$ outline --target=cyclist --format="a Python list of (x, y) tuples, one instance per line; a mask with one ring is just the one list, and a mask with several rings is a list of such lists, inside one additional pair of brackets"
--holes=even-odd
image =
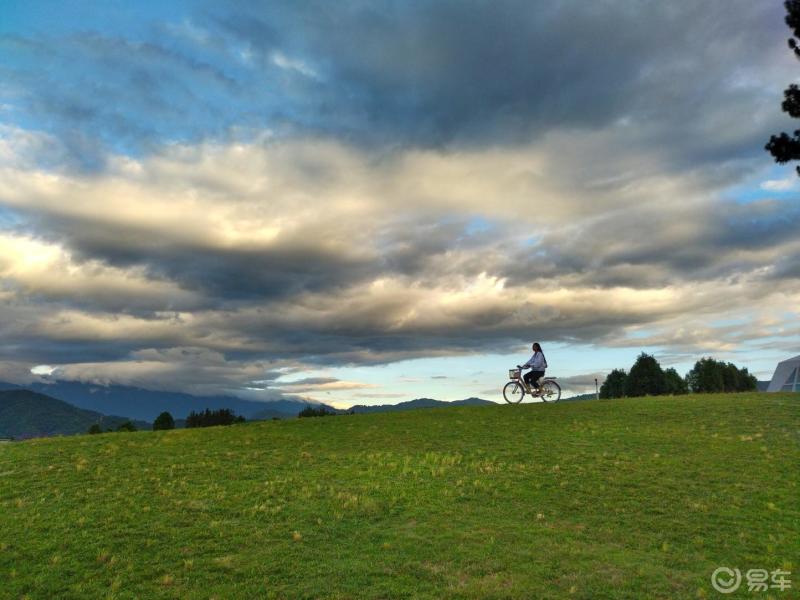
[(524, 375), (524, 380), (526, 384), (534, 387), (536, 392), (540, 390), (538, 381), (543, 376), (548, 365), (539, 343), (535, 341), (532, 345), (533, 356), (523, 365), (517, 365), (521, 369), (529, 368), (532, 370)]

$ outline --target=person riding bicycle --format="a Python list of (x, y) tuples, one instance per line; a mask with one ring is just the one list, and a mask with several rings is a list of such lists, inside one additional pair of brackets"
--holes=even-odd
[(523, 379), (528, 386), (533, 386), (537, 392), (539, 389), (539, 379), (544, 377), (547, 366), (547, 361), (538, 342), (532, 344), (533, 356), (523, 365), (518, 365), (518, 368), (523, 369), (529, 368), (532, 370), (524, 375)]

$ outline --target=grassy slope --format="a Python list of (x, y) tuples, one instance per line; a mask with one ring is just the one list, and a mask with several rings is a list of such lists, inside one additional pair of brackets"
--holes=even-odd
[[(735, 395), (443, 409), (256, 423), (226, 428), (148, 432), (37, 440), (0, 447), (0, 597), (85, 597), (246, 598), (265, 597), (640, 598), (715, 597), (708, 576), (718, 566), (791, 570), (796, 586), (800, 570), (800, 397), (784, 394)], [(745, 589), (734, 597), (751, 597)]]

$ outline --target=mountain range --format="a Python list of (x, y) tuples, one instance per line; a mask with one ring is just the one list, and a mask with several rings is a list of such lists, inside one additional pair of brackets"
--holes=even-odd
[[(21, 386), (0, 381), (0, 437), (13, 437), (18, 438), (83, 433), (94, 423), (100, 424), (102, 429), (115, 428), (124, 421), (131, 420), (141, 429), (150, 429), (150, 424), (161, 412), (168, 411), (180, 426), (190, 411), (215, 410), (227, 408), (249, 420), (264, 420), (274, 418), (293, 418), (310, 403), (300, 399), (288, 399), (266, 402), (251, 401), (231, 396), (197, 396), (177, 392), (155, 391), (128, 386), (114, 385), (105, 386), (78, 382), (55, 381), (45, 383), (37, 382)], [(449, 402), (425, 398), (388, 405), (358, 405), (346, 410), (338, 410), (323, 404), (317, 404), (337, 413), (376, 413), (458, 405), (490, 405), (494, 402), (477, 398)]]
[[(269, 418), (273, 416), (294, 417), (309, 403), (302, 400), (287, 399), (267, 402), (245, 400), (234, 396), (197, 396), (180, 392), (154, 391), (130, 386), (114, 385), (106, 386), (80, 382), (55, 381), (46, 383), (36, 382), (27, 384), (23, 388), (61, 400), (77, 407), (105, 414), (123, 415), (132, 419), (138, 419), (152, 422), (161, 412), (168, 411), (176, 419), (184, 419), (191, 411), (214, 410), (229, 408), (235, 413), (249, 419)], [(0, 382), (0, 389), (22, 389), (23, 386)]]
[(469, 406), (492, 405), (496, 404), (495, 402), (473, 397), (462, 400), (454, 401), (444, 401), (427, 398), (422, 398), (395, 404), (373, 405), (355, 405), (345, 412), (364, 413), (391, 412), (416, 409), (465, 405)]
[[(130, 419), (119, 416), (107, 416), (95, 411), (81, 409), (57, 399), (25, 389), (0, 391), (0, 438), (11, 437), (17, 439), (86, 433), (91, 425), (98, 424), (102, 430), (113, 429)], [(150, 429), (150, 423), (139, 421), (133, 421), (138, 429)]]

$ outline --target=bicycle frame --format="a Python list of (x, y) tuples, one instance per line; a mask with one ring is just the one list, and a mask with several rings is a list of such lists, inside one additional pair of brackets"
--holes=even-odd
[[(510, 381), (516, 381), (520, 385), (521, 385), (525, 392), (534, 397), (540, 395), (539, 391), (533, 389), (524, 379), (521, 369), (519, 378), (509, 378)], [(555, 377), (543, 377), (539, 379), (540, 385), (546, 381), (550, 381), (558, 379)]]

